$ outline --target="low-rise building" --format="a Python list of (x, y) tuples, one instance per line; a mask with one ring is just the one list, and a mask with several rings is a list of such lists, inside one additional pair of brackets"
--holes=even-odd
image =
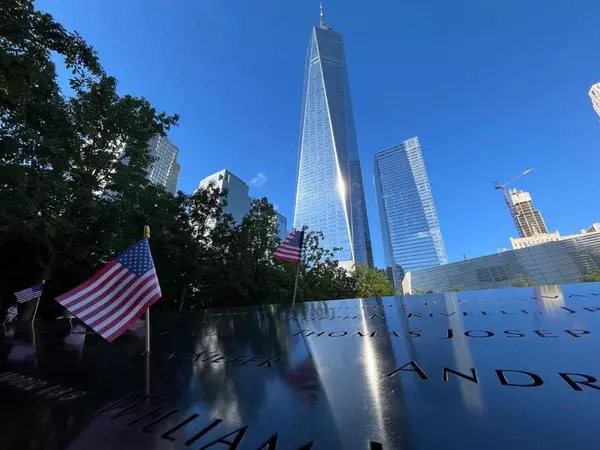
[(517, 249), (529, 247), (545, 243), (558, 241), (575, 238), (586, 234), (600, 231), (600, 223), (595, 223), (588, 229), (582, 229), (580, 233), (561, 236), (558, 231), (551, 233), (545, 233), (519, 238), (510, 238), (513, 249)]
[(404, 293), (420, 291), (446, 292), (458, 289), (475, 290), (511, 287), (516, 280), (523, 279), (530, 281), (535, 285), (546, 285), (578, 282), (581, 276), (600, 268), (600, 232), (591, 232), (576, 235), (568, 238), (466, 260), (406, 273), (402, 285)]

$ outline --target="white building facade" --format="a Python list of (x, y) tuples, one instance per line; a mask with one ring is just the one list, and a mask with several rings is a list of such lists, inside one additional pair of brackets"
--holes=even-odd
[(251, 200), (249, 196), (249, 188), (247, 184), (228, 170), (224, 169), (203, 179), (200, 183), (199, 188), (207, 188), (211, 183), (222, 192), (227, 190), (227, 204), (224, 208), (224, 212), (232, 215), (236, 224), (240, 225), (244, 217), (249, 211)]
[(591, 99), (592, 103), (592, 105), (597, 114), (600, 116), (600, 83), (595, 83), (597, 84), (592, 85), (589, 92), (589, 95)]

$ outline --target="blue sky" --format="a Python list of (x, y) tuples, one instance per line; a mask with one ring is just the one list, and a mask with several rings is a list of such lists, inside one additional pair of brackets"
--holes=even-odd
[[(382, 1), (326, 0), (326, 23), (344, 35), (351, 91), (376, 265), (383, 266), (383, 253), (373, 186), (373, 153), (414, 136), (419, 137), (450, 262), (491, 253), (502, 247), (510, 247), (509, 237), (517, 234), (500, 193), (493, 190), (493, 180), (506, 181), (531, 166), (535, 170), (514, 185), (530, 191), (549, 228), (567, 235), (600, 220), (600, 122), (587, 95), (590, 85), (600, 81), (600, 60), (598, 56), (600, 1), (551, 2), (539, 0), (458, 0)], [(119, 80), (120, 92), (146, 97), (156, 108), (181, 115), (180, 125), (168, 136), (180, 149), (182, 169), (179, 189), (190, 193), (203, 177), (226, 167), (249, 183), (260, 174), (261, 181), (250, 187), (252, 196), (267, 196), (291, 222), (295, 189), (304, 57), (311, 27), (319, 22), (317, 0), (161, 0), (39, 0), (36, 6), (54, 15), (67, 29), (78, 31), (98, 52), (105, 69)]]

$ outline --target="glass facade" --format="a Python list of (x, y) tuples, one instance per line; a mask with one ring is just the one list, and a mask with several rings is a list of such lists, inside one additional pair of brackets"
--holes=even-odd
[(327, 248), (342, 248), (336, 255), (341, 263), (373, 265), (370, 237), (364, 198), (364, 192), (356, 139), (343, 47), (342, 36), (327, 26), (313, 27), (306, 57), (304, 92), (302, 108), (298, 174), (294, 221), (294, 227), (299, 229), (306, 224), (310, 230), (321, 230), (324, 235), (323, 246)]
[(376, 153), (375, 158), (374, 178), (386, 265), (392, 268), (395, 286), (400, 287), (404, 272), (412, 271), (447, 263), (447, 261), (439, 224), (427, 176), (418, 138), (407, 139), (403, 144)]
[(181, 167), (177, 161), (179, 149), (164, 136), (157, 135), (149, 141), (149, 151), (151, 156), (156, 159), (148, 171), (148, 177), (151, 182), (165, 186), (166, 190), (172, 194), (176, 193)]
[(416, 271), (408, 274), (403, 282), (404, 292), (414, 292), (416, 288), (422, 291), (447, 292), (458, 287), (469, 290), (475, 290), (511, 287), (514, 281), (521, 278), (531, 281), (535, 286), (570, 283), (577, 283), (582, 276), (600, 268), (600, 232), (589, 232), (576, 237), (555, 242), (550, 242), (516, 250), (512, 250), (431, 268)]
[(289, 233), (287, 227), (287, 218), (278, 212), (276, 212), (276, 221), (277, 225), (278, 235), (279, 236), (281, 241), (282, 241), (286, 238)]

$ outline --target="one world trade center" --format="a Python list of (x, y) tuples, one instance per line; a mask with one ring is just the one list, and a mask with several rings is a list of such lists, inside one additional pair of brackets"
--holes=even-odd
[(373, 261), (363, 185), (344, 53), (342, 36), (324, 23), (322, 6), (320, 26), (313, 27), (306, 57), (305, 76), (302, 109), (294, 225), (298, 229), (305, 225), (311, 230), (324, 232), (323, 247), (331, 249), (342, 248), (336, 255), (342, 266), (349, 268), (356, 264), (373, 265)]

